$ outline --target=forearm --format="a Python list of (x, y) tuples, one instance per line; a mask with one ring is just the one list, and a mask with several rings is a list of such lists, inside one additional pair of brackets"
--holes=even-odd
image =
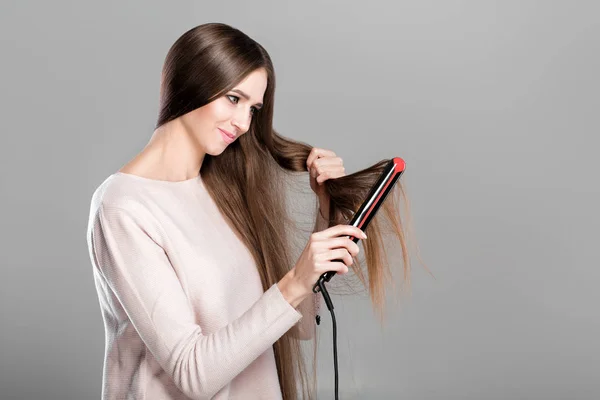
[[(308, 303), (310, 298), (310, 293), (304, 293), (295, 285), (294, 278), (294, 270), (290, 270), (277, 284), (285, 299), (295, 308), (301, 307), (302, 309), (306, 309)], [(321, 231), (328, 227), (328, 221), (323, 216), (321, 211), (317, 209), (315, 222), (313, 230), (313, 233)]]
[[(284, 298), (304, 316), (291, 330), (292, 335), (301, 340), (308, 340), (312, 338), (314, 329), (315, 322), (314, 318), (319, 311), (322, 295), (319, 293), (310, 292), (306, 293), (294, 283), (294, 270), (290, 270), (277, 284)], [(327, 218), (327, 214), (324, 215), (321, 207), (322, 201), (319, 201), (319, 207), (317, 208), (313, 233), (321, 231), (328, 228), (329, 223)], [(328, 210), (328, 206), (323, 208)]]

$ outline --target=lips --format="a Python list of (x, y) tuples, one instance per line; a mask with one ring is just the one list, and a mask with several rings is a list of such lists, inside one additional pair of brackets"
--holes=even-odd
[(218, 128), (218, 129), (232, 139), (235, 139), (235, 135), (232, 134), (227, 131), (224, 130), (220, 128)]

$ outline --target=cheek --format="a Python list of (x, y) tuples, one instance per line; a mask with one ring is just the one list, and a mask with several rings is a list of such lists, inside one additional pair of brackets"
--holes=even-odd
[(225, 121), (231, 118), (232, 112), (233, 107), (229, 104), (226, 103), (230, 102), (225, 98), (220, 98), (204, 106), (203, 108), (202, 118), (205, 118), (207, 123), (211, 124), (218, 123)]
[(227, 99), (220, 98), (210, 103), (191, 112), (185, 119), (186, 125), (197, 135), (202, 136), (205, 132), (214, 130), (217, 127), (223, 127), (227, 121), (231, 118), (233, 107), (227, 103)]

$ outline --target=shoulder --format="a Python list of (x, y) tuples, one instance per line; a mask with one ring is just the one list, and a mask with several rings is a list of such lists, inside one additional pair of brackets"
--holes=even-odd
[(153, 197), (151, 193), (146, 193), (146, 188), (142, 185), (137, 184), (135, 180), (125, 178), (118, 173), (114, 173), (102, 181), (92, 194), (90, 204), (89, 217), (91, 221), (97, 218), (99, 213), (109, 210), (120, 210), (132, 216), (142, 216), (146, 218), (149, 214), (148, 203)]
[(135, 190), (129, 185), (121, 179), (119, 175), (115, 173), (106, 178), (93, 192), (91, 200), (91, 208), (96, 210), (103, 207), (108, 207), (127, 208), (135, 197)]
[(120, 232), (125, 229), (129, 235), (134, 235), (138, 238), (148, 237), (158, 244), (163, 244), (165, 235), (161, 223), (156, 219), (151, 210), (152, 193), (145, 193), (145, 187), (117, 174), (112, 174), (101, 183), (94, 191), (91, 200), (87, 227), (89, 240), (95, 234), (111, 232)]

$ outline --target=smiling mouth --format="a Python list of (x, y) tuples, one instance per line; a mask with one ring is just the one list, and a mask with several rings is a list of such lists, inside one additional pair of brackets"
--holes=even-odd
[(236, 136), (229, 133), (228, 132), (223, 130), (219, 128), (220, 131), (224, 133), (224, 134), (232, 139), (236, 138), (234, 137)]

